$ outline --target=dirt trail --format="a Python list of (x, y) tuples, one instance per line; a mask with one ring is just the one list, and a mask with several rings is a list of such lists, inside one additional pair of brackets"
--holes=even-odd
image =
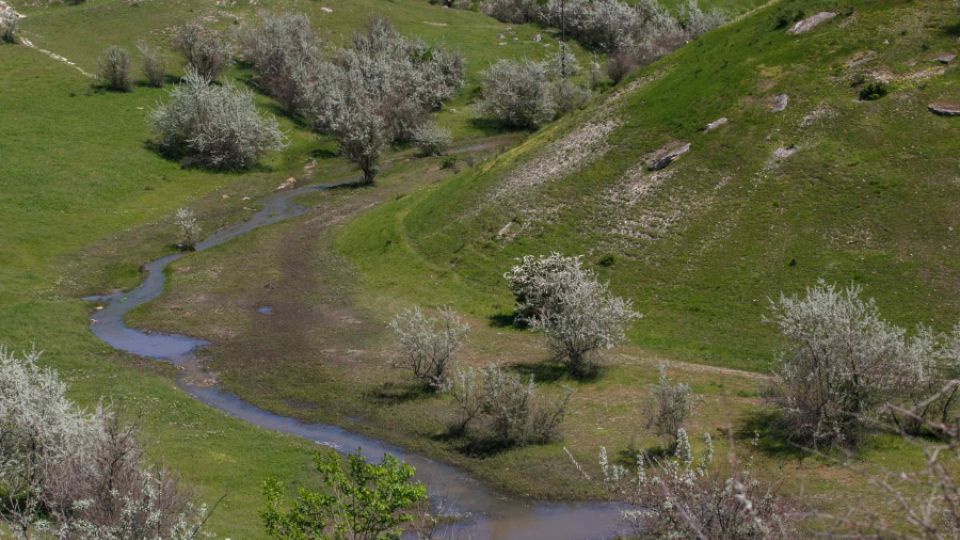
[[(35, 50), (57, 61), (65, 64), (73, 68), (86, 77), (95, 79), (95, 75), (86, 71), (74, 62), (63, 56), (49, 50), (40, 47), (34, 44), (30, 39), (20, 36), (18, 39), (18, 43)], [(8, 12), (11, 12), (21, 20), (27, 17), (16, 12), (12, 6), (2, 0), (0, 0), (0, 14)]]

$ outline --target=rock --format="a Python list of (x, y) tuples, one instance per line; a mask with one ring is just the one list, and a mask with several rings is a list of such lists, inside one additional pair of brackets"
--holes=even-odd
[(682, 141), (675, 141), (665, 145), (650, 157), (648, 168), (651, 172), (663, 169), (672, 163), (678, 158), (689, 151), (691, 147), (690, 143)]
[(773, 159), (778, 160), (782, 160), (787, 158), (791, 156), (797, 152), (797, 147), (792, 144), (786, 147), (777, 148), (773, 154)]
[(148, 266), (146, 264), (142, 264), (138, 269), (139, 273), (147, 273), (150, 271)]
[(939, 56), (934, 59), (934, 61), (944, 65), (949, 64), (955, 60), (957, 55), (952, 53), (948, 53)]
[(333, 11), (331, 8), (323, 6), (320, 9), (322, 12), (328, 14), (333, 13)]
[(728, 120), (725, 116), (707, 124), (703, 129), (704, 132), (709, 132), (718, 128), (728, 123)]
[(230, 198), (229, 194), (224, 193), (223, 195), (222, 193), (222, 199), (224, 199), (225, 200)]
[(276, 188), (275, 187), (275, 191), (280, 191), (290, 189), (294, 187), (296, 183), (296, 179), (293, 177), (287, 179)]
[(792, 35), (802, 34), (808, 32), (817, 26), (835, 17), (837, 14), (833, 12), (820, 12), (812, 16), (804, 19), (798, 22), (786, 32)]
[(503, 33), (499, 33), (497, 36), (498, 41), (502, 41), (505, 40), (505, 37)]
[(950, 103), (942, 102), (940, 103), (932, 103), (928, 105), (928, 109), (935, 114), (942, 116), (960, 116), (960, 103)]
[(541, 34), (538, 33), (533, 36), (532, 41), (535, 43), (539, 43), (542, 41), (542, 37)]
[(789, 96), (786, 94), (778, 94), (770, 98), (769, 103), (769, 110), (774, 113), (781, 112), (786, 109), (789, 102)]

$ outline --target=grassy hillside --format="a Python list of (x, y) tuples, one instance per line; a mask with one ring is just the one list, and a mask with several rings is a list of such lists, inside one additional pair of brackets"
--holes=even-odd
[[(143, 425), (143, 437), (152, 457), (179, 471), (200, 500), (210, 503), (227, 494), (210, 521), (211, 531), (236, 538), (259, 538), (260, 482), (270, 474), (298, 481), (311, 469), (308, 443), (250, 427), (196, 403), (174, 387), (172, 370), (115, 353), (93, 337), (88, 330), (90, 305), (79, 299), (86, 294), (131, 286), (138, 281), (140, 264), (168, 252), (175, 233), (169, 219), (178, 206), (191, 205), (200, 212), (206, 232), (249, 214), (249, 199), (264, 195), (290, 175), (304, 176), (304, 164), (314, 157), (330, 156), (333, 145), (280, 118), (291, 144), (285, 151), (269, 155), (258, 168), (248, 172), (224, 174), (184, 169), (151, 150), (148, 113), (169, 91), (137, 86), (131, 94), (100, 93), (80, 71), (25, 45), (0, 45), (0, 220), (0, 343), (16, 350), (35, 346), (45, 351), (43, 362), (57, 368), (70, 384), (71, 395), (85, 405), (108, 401)], [(230, 30), (237, 19), (250, 19), (261, 6), (239, 5), (223, 9), (212, 1), (152, 0), (134, 8), (122, 0), (90, 0), (79, 6), (36, 7), (34, 2), (14, 0), (11, 4), (28, 17), (21, 21), (21, 36), (41, 48), (65, 57), (87, 72), (96, 72), (96, 58), (107, 45), (120, 44), (132, 51), (140, 38), (166, 48), (172, 26), (200, 16)], [(500, 54), (535, 56), (548, 49), (529, 40), (536, 28), (515, 28), (519, 40), (497, 49), (495, 37), (507, 27), (478, 14), (446, 11), (415, 0), (398, 2), (353, 0), (335, 4), (333, 15), (322, 15), (318, 1), (276, 2), (272, 5), (309, 11), (319, 29), (331, 41), (341, 40), (373, 14), (386, 15), (405, 32), (452, 44), (466, 56), (471, 77)], [(474, 127), (470, 111), (446, 111), (444, 120), (463, 136), (487, 132), (485, 126)], [(341, 159), (319, 159), (316, 181), (351, 170)], [(249, 75), (239, 68), (230, 75), (244, 82)], [(276, 111), (270, 100), (258, 98), (266, 111)], [(173, 72), (179, 72), (179, 63), (171, 53)]]
[[(351, 224), (339, 238), (340, 251), (364, 270), (368, 286), (435, 303), (452, 302), (476, 316), (496, 320), (512, 310), (501, 276), (515, 256), (553, 251), (585, 255), (619, 293), (634, 299), (646, 316), (630, 333), (634, 344), (698, 362), (762, 371), (768, 368), (778, 344), (773, 329), (761, 323), (770, 297), (798, 291), (820, 278), (841, 283), (859, 282), (892, 320), (909, 326), (921, 321), (939, 328), (951, 327), (960, 315), (956, 200), (960, 197), (957, 175), (960, 122), (928, 113), (930, 101), (960, 99), (960, 69), (931, 60), (956, 49), (960, 13), (948, 1), (834, 1), (786, 0), (710, 34), (642, 71), (587, 111), (544, 130), (480, 171), (471, 171), (417, 195), (380, 208)], [(805, 35), (787, 35), (779, 20), (792, 13), (813, 14), (825, 9), (840, 15)], [(643, 159), (674, 139), (692, 143), (690, 152), (655, 174), (645, 169)], [(858, 101), (859, 81), (889, 80), (890, 95), (876, 101)], [(769, 99), (784, 92), (790, 100), (784, 112), (769, 112)], [(565, 165), (556, 157), (589, 146), (573, 163)], [(700, 129), (722, 116), (730, 123), (708, 133)]]

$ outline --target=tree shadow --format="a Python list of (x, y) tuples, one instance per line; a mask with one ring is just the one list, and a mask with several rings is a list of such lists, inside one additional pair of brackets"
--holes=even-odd
[(385, 405), (398, 404), (426, 398), (434, 395), (430, 388), (422, 384), (416, 383), (396, 383), (388, 381), (377, 387), (365, 392), (366, 397), (379, 404)]
[(488, 325), (494, 328), (503, 328), (517, 326), (519, 322), (514, 311), (509, 313), (499, 313), (488, 316)]
[(535, 381), (540, 382), (555, 382), (569, 377), (567, 366), (555, 360), (547, 360), (542, 362), (532, 363), (518, 363), (510, 365), (510, 369), (526, 378), (533, 376)]
[(789, 458), (801, 459), (810, 455), (809, 451), (805, 450), (785, 429), (781, 412), (772, 410), (752, 412), (745, 420), (733, 433), (734, 439), (738, 441), (756, 441), (756, 448), (768, 455)]
[(952, 37), (960, 37), (960, 22), (956, 22), (956, 23), (945, 26), (943, 30), (946, 35)]
[(490, 118), (480, 117), (470, 119), (470, 126), (481, 132), (485, 136), (491, 136), (515, 132), (522, 132), (527, 130), (519, 129), (511, 129), (500, 122)]

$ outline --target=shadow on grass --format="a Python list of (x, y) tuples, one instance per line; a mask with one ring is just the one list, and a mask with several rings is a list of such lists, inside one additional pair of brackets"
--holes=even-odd
[(741, 441), (756, 441), (757, 449), (768, 455), (789, 458), (803, 459), (811, 454), (794, 441), (786, 431), (782, 421), (782, 414), (778, 411), (766, 410), (752, 413), (734, 432), (734, 439)]
[(613, 462), (631, 470), (635, 470), (640, 456), (642, 456), (646, 464), (658, 463), (674, 455), (675, 449), (671, 446), (656, 445), (645, 449), (638, 449), (632, 445), (622, 449), (613, 456)]
[(500, 313), (494, 314), (488, 317), (489, 326), (496, 328), (501, 328), (512, 327), (519, 324), (513, 311), (509, 313)]
[(566, 366), (561, 363), (554, 360), (548, 360), (543, 362), (533, 363), (519, 363), (511, 365), (510, 369), (519, 374), (524, 378), (528, 378), (533, 375), (535, 382), (553, 382), (568, 378), (568, 371)]
[(947, 36), (954, 37), (960, 37), (960, 22), (956, 22), (956, 23), (948, 25), (944, 27), (944, 32)]
[(252, 166), (245, 168), (216, 168), (205, 165), (200, 157), (187, 154), (185, 149), (166, 149), (162, 147), (155, 141), (151, 139), (146, 139), (143, 143), (143, 148), (168, 161), (178, 163), (182, 169), (194, 169), (203, 171), (214, 174), (232, 175), (250, 173), (267, 173), (274, 172), (273, 168), (258, 162)]
[(366, 392), (365, 396), (375, 402), (383, 405), (398, 404), (434, 396), (434, 394), (429, 388), (424, 385), (415, 383), (406, 383), (400, 384), (392, 382), (387, 382), (382, 385)]

